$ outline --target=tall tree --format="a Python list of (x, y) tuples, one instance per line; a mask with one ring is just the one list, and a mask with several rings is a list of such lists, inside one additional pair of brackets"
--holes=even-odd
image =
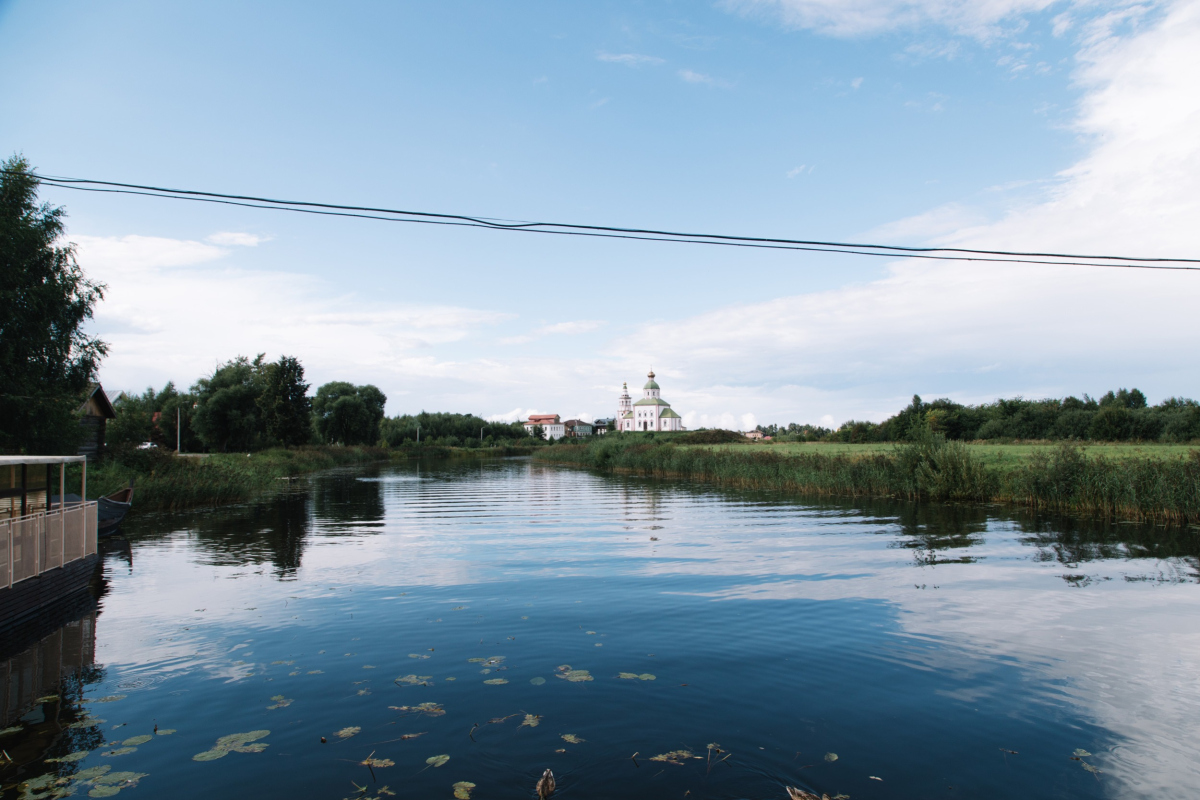
[(306, 444), (312, 440), (312, 411), (311, 402), (307, 395), (309, 384), (304, 382), (304, 368), (297, 358), (283, 355), (278, 362), (267, 364), (263, 370), (262, 391), (257, 402), (262, 413), (264, 432), (271, 442), (291, 446)]
[(65, 231), (65, 210), (37, 201), (39, 183), (24, 156), (14, 156), (0, 164), (0, 449), (35, 454), (73, 452), (80, 439), (77, 411), (88, 385), (93, 381), (108, 345), (83, 331), (84, 322), (92, 317), (95, 304), (102, 298), (105, 286), (89, 281), (76, 261), (74, 244), (58, 244)]
[(380, 437), (380, 424), (383, 419), (386, 396), (374, 385), (356, 386), (347, 382), (332, 382), (319, 387), (313, 402), (314, 419), (322, 442), (351, 445), (362, 444), (376, 444)]
[(214, 451), (249, 451), (259, 446), (262, 432), (261, 416), (258, 401), (262, 391), (263, 353), (252, 362), (242, 355), (218, 367), (210, 377), (201, 379), (191, 388), (197, 399), (191, 425), (208, 449)]

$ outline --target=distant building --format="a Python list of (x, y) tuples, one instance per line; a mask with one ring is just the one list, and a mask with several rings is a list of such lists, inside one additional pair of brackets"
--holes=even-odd
[(621, 431), (679, 431), (684, 430), (681, 417), (671, 409), (670, 404), (661, 398), (659, 385), (654, 381), (655, 375), (652, 369), (648, 374), (649, 379), (643, 388), (644, 398), (632, 403), (626, 384), (623, 384), (623, 392), (619, 399), (618, 419)]
[[(754, 440), (763, 440), (765, 435), (759, 430), (752, 430), (744, 433), (744, 437)], [(771, 437), (765, 437), (766, 439)]]
[(615, 419), (600, 418), (593, 421), (592, 425), (593, 431), (593, 435), (605, 435), (609, 430), (614, 429)]
[(532, 435), (536, 426), (541, 426), (547, 439), (551, 440), (563, 437), (566, 433), (565, 425), (560, 420), (559, 414), (536, 414), (530, 416), (524, 426), (528, 433)]
[(95, 384), (90, 390), (78, 411), (80, 415), (80, 425), (83, 430), (83, 440), (76, 454), (85, 456), (90, 460), (98, 457), (103, 453), (105, 445), (106, 421), (115, 418), (116, 414), (113, 406), (100, 384)]
[(581, 438), (593, 435), (593, 425), (581, 420), (573, 419), (563, 423), (565, 430), (565, 435), (569, 438)]

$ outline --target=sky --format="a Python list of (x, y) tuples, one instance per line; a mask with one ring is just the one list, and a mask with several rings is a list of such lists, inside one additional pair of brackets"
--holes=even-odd
[[(716, 2), (452, 3), (40, 3), (0, 1), (0, 158), (21, 152), (45, 174), (284, 198), (519, 219), (809, 239), (1200, 258), (1200, 1), (894, 0), (727, 0)], [(835, 426), (849, 419), (884, 419), (918, 395), (975, 403), (1011, 396), (1060, 397), (1137, 386), (1152, 400), (1199, 395), (1200, 273), (907, 260), (559, 237), (321, 217), (42, 187), (42, 199), (67, 207), (68, 235), (88, 276), (108, 286), (90, 329), (111, 345), (99, 375), (109, 393), (192, 383), (236, 355), (296, 356), (314, 387), (333, 379), (380, 386), (390, 414), (451, 410), (513, 420), (534, 412), (586, 418), (613, 416), (623, 381), (638, 393), (650, 368), (688, 428), (796, 422)]]

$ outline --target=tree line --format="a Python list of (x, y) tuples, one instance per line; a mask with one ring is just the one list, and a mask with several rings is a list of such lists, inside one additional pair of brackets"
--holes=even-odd
[(108, 443), (113, 446), (138, 445), (148, 442), (173, 449), (178, 445), (186, 452), (249, 452), (268, 448), (320, 444), (402, 446), (407, 442), (449, 446), (481, 447), (530, 437), (520, 424), (492, 423), (472, 414), (426, 413), (385, 418), (386, 395), (376, 386), (337, 381), (321, 385), (311, 397), (301, 361), (288, 355), (269, 363), (262, 354), (251, 360), (242, 355), (217, 367), (211, 375), (197, 380), (188, 392), (181, 392), (170, 381), (159, 392), (149, 387), (141, 395), (122, 392), (112, 401), (118, 416), (108, 424)]
[(856, 443), (908, 441), (926, 428), (949, 439), (966, 441), (989, 440), (1123, 441), (1185, 443), (1200, 439), (1200, 403), (1189, 398), (1173, 397), (1151, 406), (1140, 389), (1109, 391), (1097, 399), (1089, 396), (1031, 400), (1018, 397), (977, 405), (964, 405), (944, 398), (927, 402), (915, 395), (908, 406), (895, 415), (880, 423), (850, 420), (835, 430), (811, 425), (757, 426), (763, 433), (784, 441), (823, 441)]

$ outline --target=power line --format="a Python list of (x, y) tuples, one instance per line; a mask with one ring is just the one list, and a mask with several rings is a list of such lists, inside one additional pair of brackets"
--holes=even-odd
[(136, 195), (274, 210), (395, 222), (482, 228), (503, 231), (755, 248), (837, 253), (880, 257), (962, 261), (1171, 270), (1200, 270), (1200, 259), (1098, 255), (941, 247), (913, 247), (860, 243), (711, 234), (567, 223), (519, 221), (455, 214), (307, 201), (285, 200), (254, 196), (169, 188), (102, 180), (45, 176), (34, 173), (21, 173), (50, 186), (81, 191)]

